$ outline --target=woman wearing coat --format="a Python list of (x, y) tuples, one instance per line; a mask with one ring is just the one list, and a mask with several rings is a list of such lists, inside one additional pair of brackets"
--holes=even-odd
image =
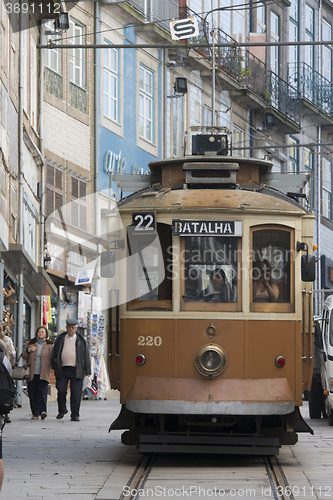
[(50, 381), (51, 363), (51, 358), (54, 345), (52, 341), (48, 338), (48, 332), (47, 328), (43, 326), (39, 326), (36, 331), (36, 336), (25, 345), (22, 354), (22, 359), (27, 360), (27, 364), (30, 365), (30, 376), (27, 384), (28, 388), (28, 393), (32, 415), (31, 420), (38, 420), (40, 415), (42, 420), (46, 418), (47, 414), (47, 397), (48, 385)]

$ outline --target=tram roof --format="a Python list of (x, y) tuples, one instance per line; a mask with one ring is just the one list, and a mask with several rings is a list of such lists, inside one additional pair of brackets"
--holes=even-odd
[(215, 210), (220, 211), (232, 211), (245, 213), (256, 213), (260, 212), (269, 213), (281, 213), (301, 216), (308, 213), (298, 202), (278, 191), (263, 186), (259, 186), (255, 189), (246, 189), (242, 188), (230, 189), (202, 189), (198, 188), (194, 189), (173, 189), (167, 188), (157, 185), (147, 189), (134, 193), (121, 201), (118, 208), (123, 212), (138, 210), (149, 210), (153, 209), (161, 211), (172, 211), (176, 212), (180, 209), (188, 211), (196, 210), (209, 211)]

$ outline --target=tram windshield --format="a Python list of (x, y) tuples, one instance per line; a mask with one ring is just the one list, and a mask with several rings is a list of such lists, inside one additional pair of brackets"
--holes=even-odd
[(185, 279), (185, 288), (183, 297), (186, 302), (237, 302), (237, 253), (238, 238), (234, 237), (208, 236), (201, 237), (197, 236), (191, 236), (184, 238), (185, 246), (183, 263)]

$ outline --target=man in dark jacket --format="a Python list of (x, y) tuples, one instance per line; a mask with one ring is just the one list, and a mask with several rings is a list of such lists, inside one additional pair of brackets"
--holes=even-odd
[(66, 407), (66, 401), (68, 382), (70, 380), (70, 393), (71, 421), (80, 421), (79, 414), (81, 401), (83, 380), (85, 376), (89, 376), (91, 372), (90, 354), (85, 339), (77, 331), (77, 321), (69, 318), (66, 322), (66, 328), (67, 332), (62, 334), (56, 339), (53, 351), (51, 364), (55, 372), (56, 380), (56, 386), (58, 393), (57, 402), (58, 400), (58, 412), (57, 419), (62, 419), (68, 411)]

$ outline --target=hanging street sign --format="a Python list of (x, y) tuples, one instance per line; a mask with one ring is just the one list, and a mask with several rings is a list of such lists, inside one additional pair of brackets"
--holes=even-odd
[(175, 21), (174, 18), (170, 23), (170, 27), (171, 35), (173, 40), (179, 40), (187, 38), (195, 37), (199, 35), (199, 31), (198, 24), (197, 20), (192, 16), (189, 18)]

